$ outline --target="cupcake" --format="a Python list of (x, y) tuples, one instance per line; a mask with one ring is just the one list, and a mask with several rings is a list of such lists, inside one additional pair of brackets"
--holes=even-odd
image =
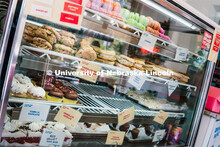
[(66, 103), (72, 103), (76, 104), (77, 102), (78, 95), (75, 91), (71, 90), (70, 90), (64, 94), (64, 97), (63, 102)]
[(14, 83), (13, 84), (11, 88), (11, 94), (9, 95), (17, 97), (26, 98), (27, 96), (27, 89), (23, 84), (17, 83), (18, 84)]
[(45, 90), (43, 88), (39, 87), (32, 87), (28, 89), (28, 95), (29, 97), (34, 99), (45, 100)]
[(54, 87), (51, 91), (50, 89), (50, 91), (47, 95), (47, 101), (62, 102), (64, 94), (63, 93), (59, 88)]
[(127, 130), (131, 127), (130, 126), (129, 124), (125, 124), (119, 127), (120, 132), (121, 131), (129, 131)]
[(133, 140), (134, 139), (135, 139), (139, 136), (137, 135), (141, 132), (136, 128), (134, 128), (131, 132)]

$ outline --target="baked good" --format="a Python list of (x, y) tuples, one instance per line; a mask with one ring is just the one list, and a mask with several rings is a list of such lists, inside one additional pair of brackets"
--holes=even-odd
[(39, 28), (33, 32), (35, 33), (34, 37), (38, 37), (42, 38), (46, 40), (51, 44), (55, 44), (57, 41), (56, 36), (50, 31), (46, 29), (40, 28)]
[(57, 32), (59, 31), (57, 31), (53, 28), (52, 27), (47, 25), (43, 25), (42, 28), (45, 29), (49, 30), (51, 32), (56, 36), (57, 40), (60, 40), (60, 34)]
[(54, 83), (55, 87), (59, 88), (59, 87), (63, 86), (63, 83), (60, 81), (55, 81)]
[(140, 70), (144, 70), (143, 65), (144, 67), (145, 63), (144, 60), (138, 59), (139, 58), (134, 58), (135, 63), (134, 63), (133, 67)]
[(121, 131), (123, 131), (127, 132), (130, 127), (130, 125), (129, 124), (125, 124), (119, 127), (120, 132)]
[(136, 139), (138, 136), (140, 132), (139, 129), (135, 128), (131, 131), (132, 137), (134, 139)]
[(30, 83), (31, 83), (31, 81), (29, 77), (25, 76), (22, 74), (20, 74), (16, 73), (14, 77), (19, 81), (19, 83), (23, 84)]
[(97, 56), (96, 52), (90, 47), (88, 45), (87, 47), (82, 49), (82, 48), (77, 52), (75, 56), (81, 58), (86, 59), (92, 61), (96, 60)]
[(60, 37), (60, 42), (65, 45), (72, 48), (74, 46), (75, 42), (75, 40), (69, 37), (63, 36)]
[(59, 89), (64, 93), (68, 92), (70, 89), (66, 86), (60, 86)]
[(38, 26), (28, 23), (27, 22), (24, 29), (24, 33), (30, 36), (35, 36), (35, 31), (41, 27), (38, 27)]
[(54, 88), (54, 85), (51, 83), (47, 82), (46, 84), (45, 82), (44, 89), (47, 93), (48, 92)]
[(62, 102), (63, 100), (63, 96), (64, 96), (63, 92), (59, 89), (55, 87), (47, 94), (46, 98), (47, 96), (47, 101)]
[(69, 32), (62, 30), (58, 32), (60, 33), (59, 34), (62, 36), (65, 36), (70, 38), (74, 40), (76, 40), (76, 36), (73, 34)]
[(63, 102), (66, 103), (72, 103), (76, 104), (77, 102), (78, 95), (77, 92), (73, 91), (74, 90), (70, 90), (64, 94)]
[(38, 145), (41, 139), (42, 134), (43, 130), (43, 124), (41, 123), (33, 122), (28, 125), (27, 137), (26, 142), (34, 145)]
[(153, 28), (154, 24), (154, 20), (150, 17), (149, 16), (147, 17), (149, 21), (148, 26), (152, 28)]
[(32, 41), (33, 42), (30, 42), (31, 45), (36, 47), (41, 48), (48, 50), (52, 50), (52, 45), (46, 40), (42, 38), (38, 37), (34, 37)]
[(27, 84), (22, 84), (26, 87), (27, 91), (28, 89), (33, 87), (34, 86), (33, 83), (25, 83)]
[(27, 89), (23, 84), (17, 83), (18, 84), (13, 84), (11, 88), (11, 96), (19, 97), (23, 98), (27, 97)]
[(95, 60), (106, 64), (113, 65), (115, 64), (114, 60), (113, 62), (108, 60), (105, 60), (101, 58), (98, 58)]
[(134, 59), (128, 57), (124, 55), (120, 55), (117, 59), (118, 62), (128, 67), (132, 67), (135, 62)]
[(160, 23), (156, 21), (155, 22), (153, 29), (159, 31), (161, 27)]
[(152, 129), (150, 127), (150, 125), (144, 125), (145, 133), (145, 134), (149, 136), (153, 133), (151, 131)]
[(45, 100), (45, 94), (46, 94), (44, 89), (40, 87), (32, 87), (28, 89), (28, 97), (34, 99)]
[(97, 53), (98, 54), (97, 57), (102, 59), (111, 61), (115, 61), (116, 59), (114, 56), (116, 55), (115, 51), (106, 50), (100, 49), (102, 48), (94, 47), (93, 45), (93, 48)]
[(123, 68), (123, 69), (130, 70), (130, 68), (126, 66), (124, 66), (124, 65), (117, 62), (116, 61), (115, 66), (117, 66)]
[(33, 42), (33, 38), (35, 38), (27, 34), (23, 34), (23, 39), (26, 41), (24, 42), (31, 43)]
[(53, 50), (60, 53), (69, 55), (73, 55), (74, 54), (74, 50), (71, 48), (62, 44), (56, 44), (55, 43), (54, 48)]

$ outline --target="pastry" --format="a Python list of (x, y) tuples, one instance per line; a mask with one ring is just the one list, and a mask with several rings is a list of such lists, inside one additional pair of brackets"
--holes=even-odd
[(63, 86), (63, 83), (60, 81), (55, 81), (54, 83), (55, 87), (59, 88), (59, 87)]
[(32, 87), (28, 89), (28, 97), (34, 99), (45, 100), (45, 90), (43, 88), (39, 87)]
[(47, 94), (46, 98), (47, 96), (47, 101), (62, 102), (64, 94), (63, 93), (61, 90), (55, 87)]
[(123, 65), (117, 62), (116, 61), (115, 66), (117, 66), (127, 70), (130, 70), (130, 68)]
[(63, 36), (60, 37), (60, 42), (65, 45), (72, 48), (74, 46), (75, 42), (75, 40), (69, 37)]
[(119, 127), (120, 132), (121, 131), (123, 131), (127, 132), (130, 127), (130, 125), (129, 124), (125, 124)]
[(145, 63), (144, 60), (139, 59), (135, 58), (134, 57), (135, 62), (133, 66), (135, 68), (140, 70), (144, 70), (143, 65), (144, 67)]
[(95, 60), (106, 64), (113, 65), (116, 63), (114, 61), (112, 62), (108, 60), (105, 60), (101, 58), (98, 58)]
[(33, 38), (35, 38), (27, 34), (23, 34), (23, 39), (28, 43), (33, 43)]
[(54, 88), (54, 85), (48, 82), (46, 84), (45, 82), (44, 89), (47, 93), (48, 92)]
[(117, 59), (118, 62), (128, 67), (134, 66), (132, 65), (135, 63), (134, 59), (128, 57), (124, 55), (120, 55)]
[(70, 89), (66, 86), (60, 86), (59, 89), (64, 93), (68, 92)]
[(40, 28), (39, 28), (33, 32), (36, 34), (33, 36), (38, 37), (45, 39), (46, 40), (51, 44), (55, 44), (57, 41), (56, 36), (50, 31), (46, 29)]
[(38, 145), (41, 139), (41, 138), (43, 131), (43, 124), (41, 123), (33, 122), (28, 125), (27, 137), (26, 142), (34, 145)]
[(27, 91), (28, 89), (33, 87), (34, 85), (31, 83), (27, 83), (23, 85), (26, 87)]
[(100, 48), (92, 46), (93, 48), (97, 53), (98, 54), (97, 57), (102, 59), (111, 61), (115, 61), (116, 59), (114, 56), (116, 55), (115, 51), (104, 50)]
[(60, 33), (59, 34), (62, 36), (65, 36), (70, 38), (74, 40), (76, 40), (76, 36), (73, 34), (69, 32), (62, 30), (58, 32)]
[(60, 53), (69, 55), (73, 55), (74, 54), (74, 50), (71, 48), (67, 46), (60, 44), (56, 44), (55, 43), (54, 48), (53, 50)]
[(137, 128), (134, 128), (131, 132), (133, 140), (134, 138), (135, 140), (138, 136), (140, 132)]
[(35, 36), (35, 31), (41, 27), (38, 27), (38, 26), (28, 23), (27, 22), (24, 29), (24, 33), (30, 36)]
[(78, 95), (75, 91), (71, 90), (70, 90), (64, 94), (63, 102), (66, 103), (72, 103), (76, 104), (77, 102)]
[(148, 24), (149, 27), (153, 28), (154, 24), (154, 20), (150, 17), (149, 16), (147, 17), (149, 21)]
[(27, 97), (27, 89), (23, 84), (17, 83), (19, 84), (13, 84), (11, 88), (11, 96), (19, 97), (23, 98)]
[(81, 58), (86, 59), (92, 61), (96, 60), (97, 56), (96, 52), (90, 47), (86, 47), (86, 48), (81, 49), (77, 52), (75, 56)]
[(49, 30), (51, 32), (56, 36), (57, 40), (60, 40), (60, 34), (53, 28), (49, 26), (45, 25), (43, 25), (42, 28), (45, 29)]
[(42, 38), (36, 37), (34, 37), (32, 42), (30, 43), (31, 45), (36, 47), (41, 48), (48, 50), (52, 50), (52, 45), (46, 40)]

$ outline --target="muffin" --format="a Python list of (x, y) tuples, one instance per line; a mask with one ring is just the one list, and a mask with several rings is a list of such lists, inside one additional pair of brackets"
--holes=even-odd
[(63, 97), (64, 95), (62, 91), (58, 88), (54, 87), (47, 95), (47, 101), (62, 102), (63, 101)]
[(41, 100), (45, 100), (45, 94), (46, 94), (44, 89), (40, 87), (32, 87), (28, 89), (28, 96), (29, 98)]
[(70, 90), (64, 94), (64, 97), (63, 102), (66, 103), (72, 103), (76, 104), (77, 102), (78, 95), (77, 92), (73, 91), (74, 90)]
[(141, 132), (136, 128), (134, 128), (131, 132), (133, 140), (134, 139), (135, 139), (139, 136), (137, 135)]
[(121, 131), (128, 131), (128, 130), (130, 126), (129, 124), (125, 124), (119, 127), (120, 132)]

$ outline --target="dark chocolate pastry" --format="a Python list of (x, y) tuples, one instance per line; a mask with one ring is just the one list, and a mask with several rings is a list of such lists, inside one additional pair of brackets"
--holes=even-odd
[(59, 88), (59, 87), (63, 86), (63, 83), (60, 81), (55, 81), (54, 83), (55, 87)]
[(53, 90), (54, 86), (53, 84), (49, 83), (45, 83), (44, 88), (45, 91), (49, 91)]
[(140, 131), (136, 128), (134, 128), (131, 132), (133, 140), (134, 139), (136, 139), (137, 138)]
[(75, 91), (71, 90), (69, 90), (69, 91), (65, 93), (64, 97), (68, 99), (75, 100), (77, 100), (78, 96), (78, 95)]
[(121, 131), (128, 131), (128, 130), (130, 126), (129, 124), (125, 124), (119, 127), (120, 132)]
[(64, 95), (62, 91), (58, 88), (54, 87), (48, 94), (48, 95), (53, 96), (60, 98), (63, 98)]
[(92, 124), (90, 123), (86, 123), (85, 121), (84, 125), (85, 124), (87, 128), (90, 128)]
[(66, 86), (62, 86), (58, 88), (64, 93), (67, 93), (70, 89)]
[(149, 136), (152, 134), (151, 130), (150, 125), (144, 125), (145, 130), (145, 134)]
[(47, 75), (45, 81), (45, 82), (50, 83), (52, 83), (52, 85), (55, 81), (55, 77), (50, 75)]

